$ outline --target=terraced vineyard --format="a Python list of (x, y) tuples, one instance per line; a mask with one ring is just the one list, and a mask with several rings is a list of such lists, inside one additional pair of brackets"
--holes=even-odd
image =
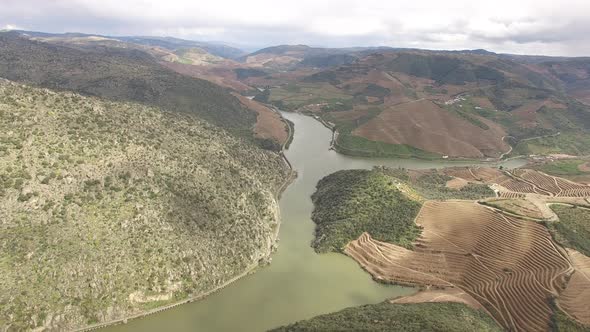
[(590, 310), (588, 300), (590, 297), (590, 258), (574, 250), (568, 249), (568, 253), (573, 265), (576, 270), (572, 276), (566, 288), (560, 296), (558, 300), (558, 305), (566, 312), (585, 325), (590, 325)]
[(526, 194), (536, 194), (555, 197), (586, 197), (590, 196), (590, 186), (547, 174), (531, 169), (517, 169), (509, 172), (491, 168), (450, 168), (444, 172), (449, 175), (464, 179), (470, 182), (493, 184), (495, 185), (499, 196), (505, 198), (522, 198)]
[[(345, 251), (378, 280), (403, 284), (433, 287), (458, 287), (480, 302), (501, 325), (508, 329), (521, 331), (548, 330), (553, 312), (549, 299), (556, 297), (566, 285), (567, 277), (576, 269), (569, 262), (567, 253), (554, 244), (548, 231), (541, 224), (512, 217), (473, 202), (459, 201), (436, 202), (428, 201), (424, 205), (415, 222), (424, 229), (422, 235), (416, 242), (413, 251), (396, 245), (374, 240), (366, 233), (346, 246)], [(575, 310), (564, 305), (564, 310)], [(566, 301), (576, 307), (575, 301)]]

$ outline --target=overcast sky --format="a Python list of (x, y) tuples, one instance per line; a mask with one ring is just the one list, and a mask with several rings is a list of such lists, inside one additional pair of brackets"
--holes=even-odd
[(410, 47), (434, 49), (469, 49), (484, 48), (492, 51), (525, 54), (568, 55), (573, 56), (590, 55), (590, 0), (497, 0), (487, 1), (465, 0), (404, 0), (341, 0), (337, 1), (303, 0), (282, 1), (278, 0), (76, 0), (0, 0), (0, 28), (13, 28), (51, 32), (79, 32), (118, 35), (147, 35), (170, 36), (198, 40), (221, 41), (252, 48), (281, 44), (302, 44), (333, 47), (352, 46), (375, 46)]

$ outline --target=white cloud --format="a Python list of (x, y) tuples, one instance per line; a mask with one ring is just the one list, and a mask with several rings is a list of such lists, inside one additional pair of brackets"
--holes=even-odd
[(2, 27), (0, 27), (1, 30), (21, 30), (22, 28), (16, 25), (12, 24), (6, 24)]
[(25, 26), (31, 29), (60, 32), (71, 31), (108, 34), (171, 35), (187, 38), (226, 40), (230, 42), (262, 46), (283, 43), (303, 43), (315, 45), (342, 46), (386, 44), (390, 46), (447, 49), (485, 48), (502, 52), (578, 55), (590, 55), (590, 0), (499, 0), (491, 1), (455, 0), (438, 1), (434, 0), (391, 1), (375, 0), (305, 0), (289, 1), (255, 0), (246, 1), (230, 0), (199, 1), (179, 0), (101, 0), (3, 0), (0, 21), (16, 26)]

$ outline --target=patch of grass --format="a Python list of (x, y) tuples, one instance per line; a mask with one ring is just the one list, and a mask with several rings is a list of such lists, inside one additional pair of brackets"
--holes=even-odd
[(578, 167), (586, 162), (585, 160), (575, 159), (569, 159), (567, 160), (558, 160), (545, 163), (539, 166), (535, 167), (536, 169), (551, 175), (560, 176), (567, 176), (582, 175), (589, 173), (581, 171)]
[(355, 156), (370, 157), (390, 157), (409, 158), (432, 159), (438, 159), (442, 157), (441, 155), (416, 148), (409, 145), (401, 144), (390, 144), (371, 140), (345, 132), (339, 134), (335, 147), (337, 151), (343, 154)]
[(297, 84), (289, 84), (279, 87), (271, 89), (268, 98), (268, 102), (286, 110), (294, 110), (306, 105), (320, 103), (333, 104), (342, 103), (346, 103), (354, 97), (344, 93), (337, 88), (329, 84), (323, 83), (299, 83)]
[(590, 153), (590, 134), (583, 132), (566, 132), (556, 136), (546, 137), (531, 140), (521, 141), (517, 144), (512, 153), (514, 155), (529, 155), (533, 154), (538, 155), (554, 154), (563, 153), (573, 155), (586, 155)]
[(477, 118), (477, 112), (476, 106), (470, 98), (469, 98), (461, 102), (446, 106), (444, 108), (455, 114), (459, 117), (482, 129), (487, 130), (491, 128), (481, 120)]
[(587, 256), (590, 256), (590, 210), (577, 207), (571, 207), (559, 205), (552, 205), (551, 208), (557, 215), (560, 221), (556, 222), (548, 222), (547, 226), (555, 239), (564, 246), (575, 249)]
[(339, 251), (350, 241), (356, 239), (364, 232), (369, 232), (374, 239), (385, 241), (411, 248), (412, 243), (420, 233), (420, 229), (415, 225), (414, 220), (420, 209), (421, 203), (408, 198), (396, 187), (396, 179), (375, 170), (346, 170), (334, 173), (320, 180), (317, 186), (317, 190), (312, 196), (315, 208), (311, 217), (316, 224), (316, 237), (313, 246), (317, 252)]
[(275, 332), (356, 331), (377, 331), (381, 332), (390, 331), (418, 332), (425, 331), (454, 331), (458, 332), (485, 331), (502, 331), (495, 321), (485, 313), (471, 308), (464, 304), (456, 303), (427, 303), (405, 304), (393, 304), (385, 302), (378, 304), (349, 308), (337, 312), (323, 315), (271, 330)]
[(428, 199), (456, 199), (475, 200), (494, 196), (494, 191), (490, 189), (487, 185), (483, 184), (470, 183), (459, 189), (454, 189), (446, 187), (446, 183), (453, 178), (449, 176), (435, 173), (424, 175), (415, 180), (413, 184), (414, 188), (424, 197)]

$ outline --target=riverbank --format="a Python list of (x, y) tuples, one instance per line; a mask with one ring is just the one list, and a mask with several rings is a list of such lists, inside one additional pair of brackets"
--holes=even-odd
[[(345, 156), (329, 149), (332, 132), (312, 117), (290, 112), (280, 112), (286, 119), (294, 123), (295, 128), (293, 141), (289, 149), (284, 151), (285, 156), (297, 171), (297, 178), (280, 195), (280, 242), (272, 257), (272, 264), (258, 269), (224, 288), (201, 299), (143, 319), (138, 319), (106, 329), (109, 332), (157, 332), (169, 329), (182, 332), (201, 332), (224, 331), (259, 332), (319, 315), (338, 311), (348, 307), (379, 303), (389, 298), (413, 294), (416, 289), (377, 283), (350, 258), (338, 253), (317, 254), (311, 246), (316, 226), (311, 219), (313, 204), (310, 198), (315, 191), (318, 181), (327, 175), (343, 169), (370, 169), (380, 164), (393, 168), (422, 169), (437, 168), (453, 165), (461, 165), (461, 162), (450, 163), (444, 160), (430, 161), (411, 159), (368, 159)], [(516, 160), (503, 164), (505, 168), (519, 167), (523, 162)]]
[(382, 149), (378, 148), (371, 150), (362, 150), (344, 146), (337, 141), (342, 136), (338, 130), (335, 124), (325, 120), (321, 117), (310, 112), (301, 112), (293, 111), (292, 113), (302, 114), (311, 117), (319, 122), (333, 133), (330, 142), (330, 149), (335, 151), (341, 154), (353, 157), (372, 158), (378, 159), (381, 158), (393, 158), (414, 159), (430, 161), (460, 162), (491, 163), (491, 164), (513, 159), (526, 158), (526, 156), (512, 156), (508, 158), (503, 158), (513, 151), (513, 147), (509, 145), (510, 147), (508, 152), (502, 153), (500, 157), (494, 158), (490, 157), (486, 158), (451, 157), (438, 155), (424, 151), (408, 146), (403, 146), (403, 150), (408, 151), (414, 151), (414, 153), (399, 153), (393, 152), (387, 153), (382, 150), (389, 148), (393, 151), (397, 145), (371, 141), (362, 138), (358, 138), (370, 143), (381, 146)]
[[(188, 298), (156, 308), (124, 317), (109, 321), (94, 324), (81, 328), (73, 330), (75, 332), (91, 331), (121, 324), (126, 324), (130, 321), (146, 317), (158, 313), (172, 309), (179, 306), (201, 300), (208, 296), (217, 292), (246, 276), (256, 272), (260, 265), (260, 259), (254, 262), (246, 268), (243, 272), (220, 285), (210, 290)], [(265, 259), (269, 261), (272, 254), (276, 250), (279, 237), (281, 220), (280, 211), (278, 207), (281, 195), (297, 177), (297, 173), (293, 169), (287, 158), (282, 151), (279, 152), (286, 167), (290, 170), (285, 180), (278, 189), (274, 191), (274, 199), (277, 206), (278, 213), (277, 220), (277, 226), (273, 236), (270, 254)]]

